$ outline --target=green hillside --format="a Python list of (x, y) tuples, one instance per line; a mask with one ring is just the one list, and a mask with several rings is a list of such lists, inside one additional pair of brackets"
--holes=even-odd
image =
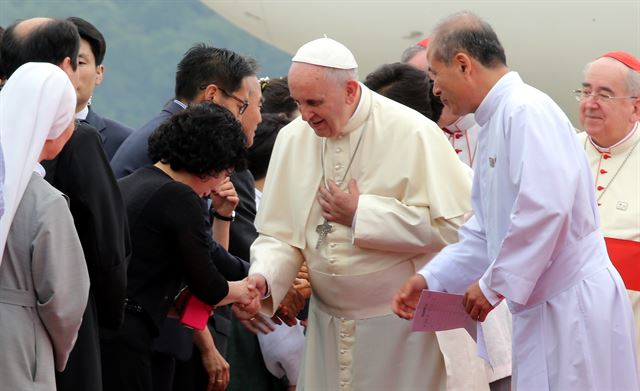
[(261, 67), (259, 74), (263, 76), (280, 76), (286, 74), (290, 59), (289, 55), (257, 39), (234, 26), (196, 0), (133, 0), (129, 1), (107, 0), (0, 0), (0, 25), (6, 27), (17, 19), (22, 19), (38, 16), (64, 17), (79, 16), (93, 23), (105, 36), (107, 43), (107, 51), (105, 59), (105, 81), (96, 90), (93, 100), (94, 109), (103, 115), (120, 121), (134, 128), (139, 127), (159, 111), (163, 104), (172, 97), (176, 65), (184, 53), (193, 43), (202, 42), (216, 46), (229, 48), (237, 52), (252, 56), (257, 59)]

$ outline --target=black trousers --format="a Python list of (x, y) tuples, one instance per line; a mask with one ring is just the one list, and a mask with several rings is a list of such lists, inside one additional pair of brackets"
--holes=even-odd
[(151, 333), (148, 321), (140, 316), (126, 313), (124, 323), (118, 332), (104, 331), (101, 338), (102, 376), (104, 391), (153, 391), (151, 364)]

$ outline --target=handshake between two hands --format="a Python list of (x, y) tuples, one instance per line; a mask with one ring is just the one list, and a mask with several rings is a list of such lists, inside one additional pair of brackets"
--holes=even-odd
[(233, 282), (229, 282), (229, 291), (230, 301), (234, 303), (232, 309), (235, 315), (240, 319), (250, 319), (256, 316), (261, 308), (260, 303), (261, 298), (266, 294), (266, 281), (262, 276), (256, 275), (251, 275), (240, 281)]
[[(234, 312), (236, 312), (244, 318), (246, 317), (250, 318), (255, 317), (260, 309), (260, 300), (266, 289), (266, 284), (261, 284), (248, 277), (240, 281), (228, 282), (229, 286), (229, 291), (226, 297), (220, 301), (217, 305), (222, 305), (233, 303)], [(213, 313), (215, 306), (202, 302), (191, 293), (187, 286), (179, 293), (174, 302), (174, 308), (169, 312), (168, 316), (173, 317), (178, 317), (181, 323), (187, 327), (198, 330), (202, 330), (206, 326), (208, 319)]]
[[(255, 334), (261, 333), (267, 334), (275, 330), (275, 325), (285, 324), (290, 327), (294, 326), (298, 323), (297, 316), (300, 311), (304, 308), (305, 300), (311, 296), (311, 288), (306, 270), (306, 266), (303, 266), (298, 276), (279, 305), (274, 316), (270, 318), (258, 313), (252, 314), (247, 311), (240, 305), (236, 304), (232, 308), (234, 314), (249, 331)], [(247, 278), (252, 280), (257, 288), (261, 288), (264, 281), (264, 277), (257, 275), (252, 275)]]

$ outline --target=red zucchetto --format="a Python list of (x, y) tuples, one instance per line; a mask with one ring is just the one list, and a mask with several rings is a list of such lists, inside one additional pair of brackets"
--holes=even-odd
[(600, 58), (607, 57), (612, 58), (622, 63), (628, 67), (636, 71), (640, 72), (640, 60), (639, 60), (628, 52), (618, 51), (613, 51), (600, 56)]

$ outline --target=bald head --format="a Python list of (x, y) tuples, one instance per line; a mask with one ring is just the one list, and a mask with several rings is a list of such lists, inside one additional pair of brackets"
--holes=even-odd
[(476, 15), (468, 12), (463, 12), (452, 15), (441, 22), (436, 28), (428, 46), (429, 56), (449, 65), (456, 54), (462, 52), (467, 54), (485, 67), (490, 68), (502, 67), (506, 66), (506, 57), (502, 46), (496, 34), (490, 25)]
[(59, 66), (68, 73), (77, 69), (77, 60), (80, 42), (80, 38), (76, 27), (69, 21), (40, 17), (17, 22), (7, 28), (0, 44), (0, 52), (7, 77), (22, 65), (28, 62), (45, 62)]
[(18, 22), (17, 23), (15, 29), (15, 34), (19, 39), (27, 37), (35, 28), (40, 27), (46, 24), (54, 21), (54, 19), (45, 17), (37, 17)]

